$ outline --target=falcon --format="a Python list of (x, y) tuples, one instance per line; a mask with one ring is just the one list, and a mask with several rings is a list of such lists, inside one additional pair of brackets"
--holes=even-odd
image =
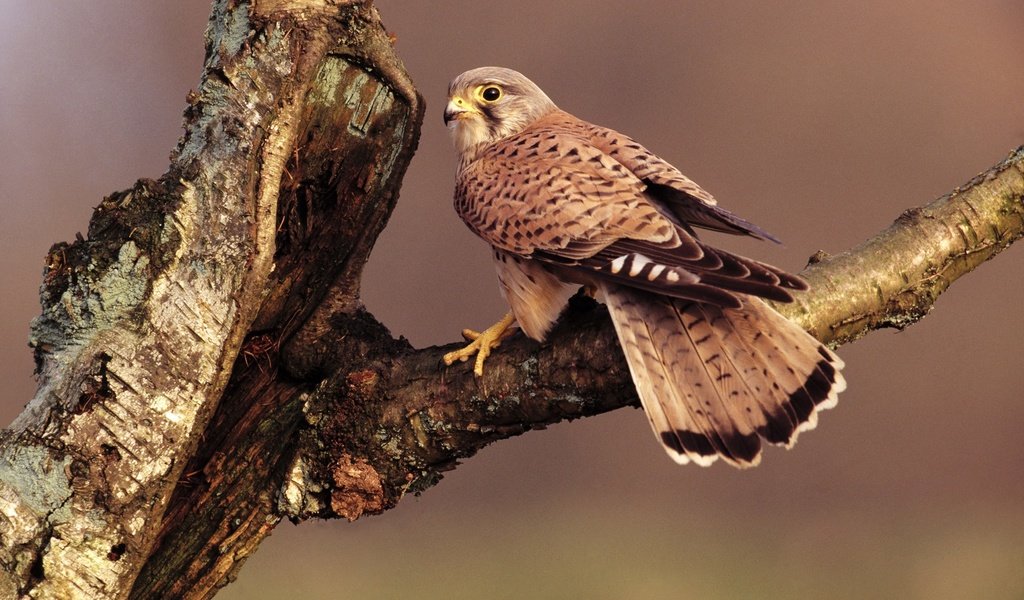
[(697, 237), (697, 228), (779, 242), (763, 229), (717, 206), (716, 199), (674, 167), (626, 135), (582, 120), (558, 108), (542, 90), (524, 75), (506, 68), (484, 67), (464, 72), (450, 83), (444, 117), (458, 155), (454, 208), (469, 228), (491, 246), (501, 290), (511, 310), (502, 320), (482, 332), (464, 331), (471, 344), (444, 357), (446, 365), (475, 356), (475, 374), (481, 377), (486, 358), (516, 324), (529, 337), (543, 342), (571, 296), (583, 285), (607, 307), (645, 414), (664, 449), (677, 462), (708, 466), (720, 457), (738, 468), (756, 465), (761, 460), (761, 440), (790, 447), (800, 432), (816, 427), (818, 411), (833, 407), (845, 385), (840, 358), (801, 328), (778, 313), (764, 301), (788, 302), (808, 285), (802, 278), (772, 266), (716, 248)]

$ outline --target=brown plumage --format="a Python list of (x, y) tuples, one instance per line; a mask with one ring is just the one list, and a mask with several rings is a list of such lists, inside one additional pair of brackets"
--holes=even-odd
[[(764, 230), (718, 207), (714, 198), (677, 169), (625, 135), (583, 121), (559, 109), (532, 81), (514, 71), (493, 66), (465, 72), (451, 83), (445, 117), (460, 157), (454, 207), (469, 228), (492, 246), (502, 291), (518, 324), (528, 336), (542, 341), (579, 285), (591, 285), (607, 306), (647, 416), (669, 455), (678, 462), (708, 465), (720, 456), (737, 467), (758, 463), (762, 438), (774, 444), (791, 445), (801, 431), (815, 427), (818, 410), (832, 407), (845, 385), (840, 358), (760, 300), (792, 301), (792, 292), (807, 289), (803, 279), (766, 264), (711, 247), (696, 237), (694, 227), (778, 241)], [(499, 341), (508, 319), (462, 351), (445, 358), (449, 363), (481, 350), (476, 366), (479, 374), (488, 351)]]

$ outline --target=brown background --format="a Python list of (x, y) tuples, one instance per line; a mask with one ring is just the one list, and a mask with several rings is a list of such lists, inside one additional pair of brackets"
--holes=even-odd
[[(409, 498), (385, 516), (346, 523), (283, 524), (248, 564), (223, 598), (774, 598), (1024, 598), (1024, 387), (1023, 248), (1016, 247), (962, 281), (941, 298), (930, 318), (902, 333), (880, 332), (842, 350), (851, 390), (790, 453), (774, 449), (756, 471), (675, 467), (651, 438), (641, 414), (631, 410), (554, 427), (488, 448), (420, 498)], [(378, 0), (377, 4), (429, 106), (422, 139), (396, 213), (371, 259), (364, 283), (364, 302), (395, 332), (420, 345), (453, 341), (461, 327), (487, 325), (504, 312), (487, 252), (456, 219), (450, 207), (454, 157), (439, 116), (448, 79), (466, 69), (486, 64), (508, 65), (530, 75), (565, 109), (639, 138), (715, 194), (724, 205), (784, 238), (784, 248), (738, 241), (733, 247), (796, 270), (812, 252), (846, 250), (887, 225), (905, 208), (932, 200), (998, 160), (1024, 140), (1024, 11), (1019, 0), (972, 2), (514, 2)], [(92, 207), (106, 194), (162, 172), (179, 132), (185, 93), (198, 82), (208, 2), (50, 1), (7, 5), (0, 27), (0, 283), (0, 377), (4, 383), (0, 419), (8, 423), (34, 391), (26, 326), (38, 310), (36, 294), (44, 255), (50, 244), (85, 230)]]

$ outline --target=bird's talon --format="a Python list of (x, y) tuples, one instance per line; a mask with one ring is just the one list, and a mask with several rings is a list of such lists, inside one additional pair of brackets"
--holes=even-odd
[(508, 313), (502, 320), (482, 332), (478, 332), (467, 329), (463, 330), (462, 334), (470, 343), (461, 349), (445, 354), (443, 360), (448, 367), (456, 360), (463, 362), (468, 360), (470, 356), (476, 355), (474, 370), (475, 375), (479, 377), (483, 376), (483, 364), (493, 348), (499, 347), (503, 339), (511, 335), (510, 327), (514, 320), (512, 313)]

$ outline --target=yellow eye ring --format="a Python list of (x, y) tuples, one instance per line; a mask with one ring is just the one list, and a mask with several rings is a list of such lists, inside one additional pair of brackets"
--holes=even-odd
[(488, 85), (482, 87), (479, 92), (479, 95), (482, 100), (489, 103), (495, 102), (502, 97), (503, 93), (500, 87), (495, 85)]

